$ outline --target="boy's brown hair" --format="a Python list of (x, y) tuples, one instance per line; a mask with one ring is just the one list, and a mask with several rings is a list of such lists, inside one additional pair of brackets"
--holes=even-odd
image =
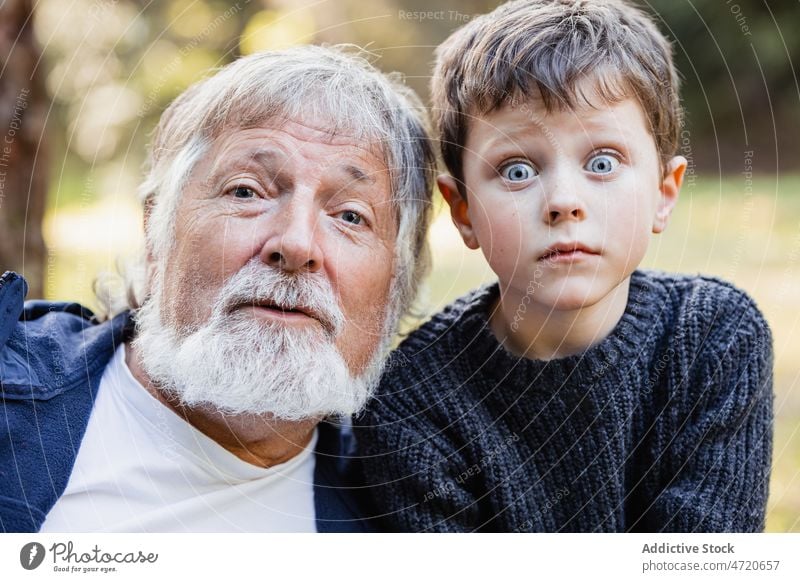
[(517, 0), (500, 6), (492, 12), (478, 17), (452, 34), (436, 51), (437, 60), (432, 80), (432, 104), (443, 160), (464, 197), (462, 156), (470, 119), (537, 95), (548, 112), (589, 103), (589, 98), (580, 92), (579, 82), (589, 77), (595, 79), (599, 95), (610, 104), (633, 96), (640, 102), (656, 144), (662, 167), (676, 153), (681, 123), (678, 77), (673, 64), (671, 46), (649, 17), (638, 8), (621, 0)]

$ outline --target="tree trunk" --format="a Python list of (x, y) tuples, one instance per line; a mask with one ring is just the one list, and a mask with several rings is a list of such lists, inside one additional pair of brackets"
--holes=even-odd
[(42, 235), (42, 227), (47, 191), (47, 159), (44, 146), (46, 142), (44, 132), (48, 101), (42, 80), (41, 54), (33, 34), (33, 5), (31, 0), (4, 0), (0, 5), (0, 273), (6, 270), (14, 270), (25, 276), (29, 285), (28, 298), (41, 298), (43, 293), (46, 249)]

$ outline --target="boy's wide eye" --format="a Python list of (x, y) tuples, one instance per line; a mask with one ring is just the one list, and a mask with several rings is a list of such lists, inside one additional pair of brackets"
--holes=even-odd
[(585, 169), (593, 173), (600, 174), (608, 174), (617, 168), (619, 164), (619, 160), (615, 157), (608, 154), (600, 154), (591, 158), (584, 168)]
[(536, 175), (536, 171), (530, 164), (522, 162), (515, 162), (501, 168), (500, 173), (503, 178), (512, 182), (523, 182), (530, 179)]

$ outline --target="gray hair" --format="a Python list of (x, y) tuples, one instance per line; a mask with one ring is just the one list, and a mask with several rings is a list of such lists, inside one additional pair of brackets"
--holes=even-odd
[[(172, 247), (177, 207), (183, 187), (196, 164), (220, 134), (231, 129), (257, 126), (269, 121), (293, 120), (305, 116), (317, 120), (332, 136), (345, 131), (357, 139), (380, 146), (390, 175), (391, 197), (397, 223), (396, 270), (392, 288), (396, 296), (391, 301), (398, 317), (407, 314), (417, 294), (419, 285), (430, 269), (430, 255), (426, 240), (431, 214), (431, 195), (436, 166), (435, 155), (429, 136), (426, 112), (418, 97), (394, 74), (383, 74), (349, 46), (326, 47), (306, 45), (283, 50), (258, 53), (241, 58), (224, 67), (216, 74), (191, 86), (167, 108), (156, 127), (148, 157), (146, 176), (140, 188), (140, 198), (148, 215), (148, 226), (145, 235), (147, 250), (154, 257), (162, 256)], [(126, 299), (115, 301), (100, 280), (96, 288), (98, 297), (109, 313), (140, 307), (145, 299), (146, 276), (143, 256), (140, 264), (125, 273)]]

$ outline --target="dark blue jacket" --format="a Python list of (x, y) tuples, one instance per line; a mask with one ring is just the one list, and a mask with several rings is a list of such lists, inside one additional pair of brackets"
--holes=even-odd
[[(35, 532), (39, 530), (47, 514), (65, 490), (87, 425), (103, 372), (118, 346), (133, 336), (133, 325), (130, 313), (126, 312), (105, 323), (97, 323), (90, 311), (75, 303), (24, 302), (27, 286), (23, 277), (7, 271), (0, 279), (0, 428), (0, 532)], [(352, 434), (329, 423), (320, 423), (317, 447), (314, 490), (317, 528), (319, 532), (342, 531), (364, 531), (368, 528), (361, 519), (357, 498), (347, 486), (347, 457), (353, 450)]]

